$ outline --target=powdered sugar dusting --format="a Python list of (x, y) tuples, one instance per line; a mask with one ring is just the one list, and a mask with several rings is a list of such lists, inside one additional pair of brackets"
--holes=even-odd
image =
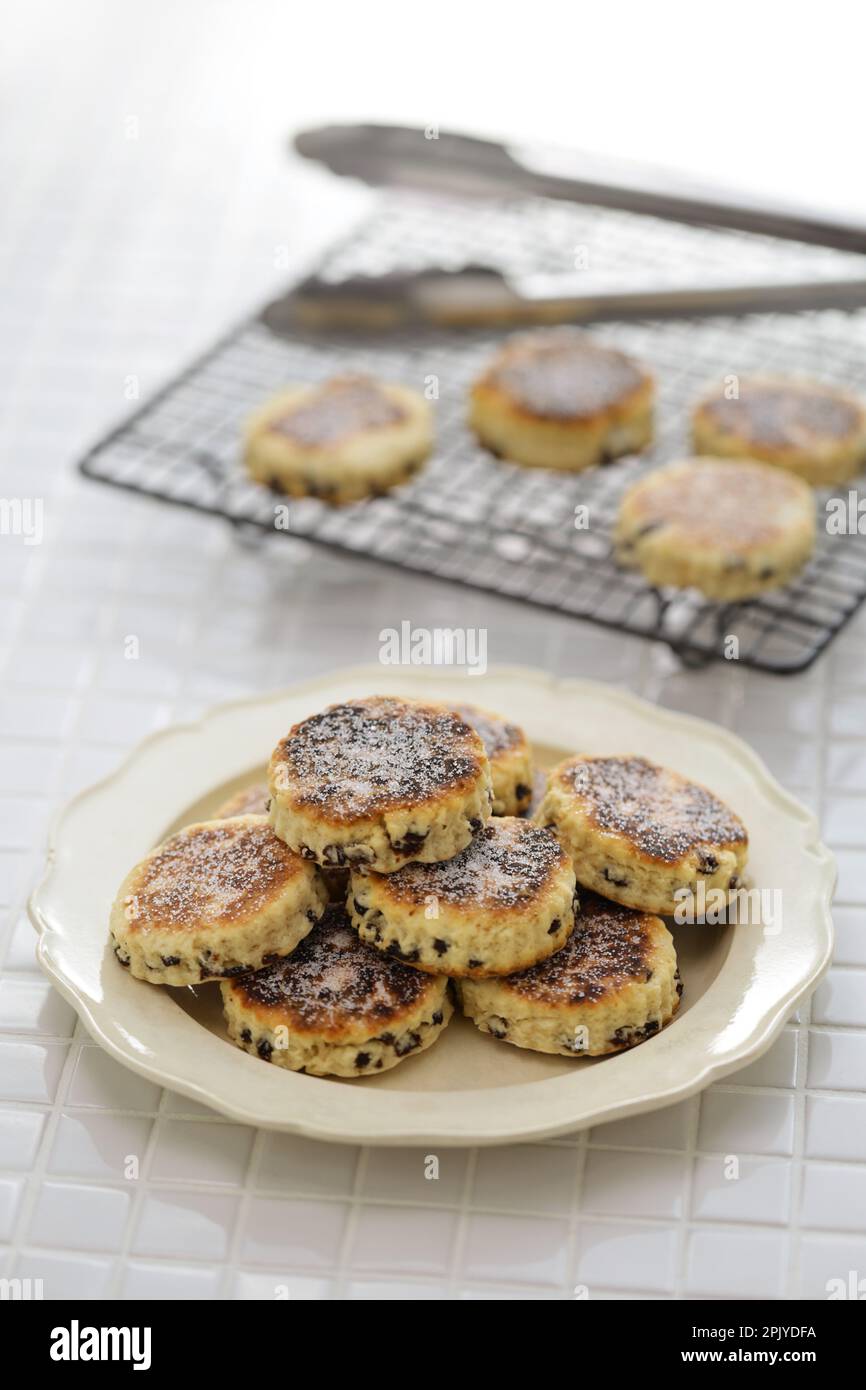
[(708, 790), (644, 759), (635, 757), (601, 757), (572, 760), (560, 774), (561, 780), (581, 798), (585, 812), (599, 829), (623, 835), (645, 855), (666, 863), (676, 863), (697, 846), (717, 847), (747, 842), (745, 828), (731, 810)]
[(282, 1010), (296, 1026), (320, 1031), (335, 1030), (364, 1018), (376, 1031), (387, 1030), (388, 1022), (415, 1006), (434, 986), (435, 979), (389, 958), (360, 940), (342, 906), (334, 904), (289, 957), (241, 980), (231, 988), (251, 1003)]
[(361, 375), (334, 378), (311, 390), (289, 412), (272, 423), (271, 429), (308, 448), (332, 445), (356, 433), (399, 423), (405, 418), (405, 413), (374, 379)]
[(200, 824), (186, 828), (171, 838), (140, 866), (123, 908), (130, 927), (143, 932), (151, 927), (197, 927), (204, 923), (228, 922), (256, 913), (302, 869), (302, 862), (277, 837), (263, 818), (245, 818)]
[(537, 416), (564, 420), (585, 418), (621, 402), (640, 385), (644, 378), (641, 368), (623, 353), (602, 347), (574, 330), (560, 329), (518, 337), (508, 344), (489, 372), (489, 379), (506, 392), (523, 408)]
[(263, 815), (267, 814), (269, 798), (269, 793), (267, 787), (263, 785), (255, 785), (243, 789), (236, 793), (213, 813), (213, 819), (220, 819), (249, 814)]
[(741, 435), (764, 447), (812, 448), (827, 438), (840, 439), (857, 430), (863, 417), (858, 405), (822, 383), (809, 383), (761, 381), (741, 381), (737, 398), (729, 398), (722, 394), (705, 403), (703, 409), (711, 418), (715, 428), (731, 436)]
[(448, 861), (427, 864), (410, 863), (379, 884), (389, 896), (420, 904), (433, 897), (442, 905), (506, 908), (524, 905), (541, 893), (553, 875), (567, 865), (567, 857), (553, 834), (522, 819), (498, 816), (480, 830), (464, 850)]
[(576, 916), (575, 929), (560, 950), (546, 960), (503, 981), (510, 990), (538, 1000), (560, 1005), (594, 1002), (630, 981), (645, 982), (653, 949), (651, 933), (659, 919), (607, 901), (581, 890), (581, 909)]
[(483, 746), (476, 732), (452, 709), (386, 697), (373, 697), (335, 705), (295, 726), (277, 748), (272, 761), (272, 784), (298, 807), (318, 808), (330, 819), (347, 822), (387, 810), (421, 804), (463, 784), (475, 784), (484, 762)]
[(488, 758), (492, 759), (497, 753), (504, 752), (521, 745), (525, 740), (523, 732), (520, 728), (489, 712), (468, 704), (461, 704), (454, 707), (461, 718), (479, 733), (485, 748)]
[(723, 546), (731, 552), (742, 553), (785, 536), (812, 513), (811, 495), (803, 480), (782, 469), (756, 460), (695, 457), (654, 470), (633, 486), (624, 503), (629, 525), (651, 534), (686, 537), (691, 546)]

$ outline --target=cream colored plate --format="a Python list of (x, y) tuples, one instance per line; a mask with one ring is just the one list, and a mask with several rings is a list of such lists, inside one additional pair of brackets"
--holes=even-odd
[[(801, 997), (815, 986), (829, 963), (833, 936), (829, 910), (836, 870), (811, 814), (783, 791), (748, 746), (716, 725), (656, 708), (622, 691), (586, 681), (556, 681), (536, 671), (507, 668), (473, 679), (376, 666), (345, 671), (273, 696), (221, 706), (196, 724), (168, 729), (147, 739), (114, 774), (70, 803), (54, 826), (46, 875), (30, 901), (40, 963), (101, 1045), (129, 1068), (238, 1120), (328, 1140), (390, 1144), (484, 1144), (548, 1136), (672, 1103), (754, 1059), (768, 1047)], [(119, 967), (106, 943), (109, 906), (126, 870), (171, 829), (206, 813), (234, 790), (259, 778), (270, 750), (292, 723), (339, 699), (383, 692), (484, 704), (523, 725), (545, 764), (571, 751), (640, 753), (709, 785), (739, 813), (751, 833), (750, 875), (753, 886), (782, 891), (783, 925), (777, 934), (757, 925), (674, 929), (685, 989), (678, 1017), (662, 1033), (627, 1052), (596, 1060), (537, 1055), (491, 1039), (457, 1016), (434, 1048), (382, 1076), (346, 1081), (293, 1074), (244, 1054), (224, 1040), (217, 985), (177, 991), (137, 982)]]

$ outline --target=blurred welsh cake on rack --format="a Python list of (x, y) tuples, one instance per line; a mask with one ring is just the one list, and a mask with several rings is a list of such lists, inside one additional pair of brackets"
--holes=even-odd
[(749, 460), (699, 457), (679, 462), (649, 472), (623, 494), (614, 533), (615, 555), (622, 567), (639, 569), (648, 583), (656, 587), (695, 588), (713, 601), (734, 603), (786, 585), (804, 568), (815, 548), (815, 503), (810, 487), (800, 479), (766, 463)]
[(245, 433), (245, 464), (250, 477), (280, 493), (299, 498), (312, 496), (337, 507), (381, 495), (407, 481), (427, 459), (433, 444), (433, 423), (430, 405), (421, 394), (404, 386), (361, 375), (348, 375), (333, 378), (319, 385), (290, 387), (274, 397), (249, 419)]
[(695, 408), (692, 421), (693, 445), (698, 454), (757, 459), (792, 472), (814, 486), (827, 486), (848, 481), (866, 469), (866, 402), (850, 391), (818, 381), (792, 377), (755, 376), (736, 379), (734, 389), (727, 382), (708, 392)]
[(646, 448), (653, 438), (654, 385), (651, 377), (636, 361), (621, 352), (602, 346), (578, 330), (562, 328), (518, 335), (510, 338), (471, 388), (469, 424), (482, 444), (494, 454), (523, 465), (565, 471), (579, 471)]

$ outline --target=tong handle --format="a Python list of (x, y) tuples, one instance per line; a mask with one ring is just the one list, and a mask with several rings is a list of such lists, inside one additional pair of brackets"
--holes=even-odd
[(675, 173), (582, 154), (539, 149), (528, 145), (506, 144), (453, 132), (391, 125), (359, 124), (322, 126), (298, 132), (293, 145), (301, 155), (325, 164), (334, 172), (380, 186), (408, 187), (454, 195), (499, 198), (538, 196), (646, 214), (681, 223), (708, 225), (767, 235), (866, 255), (866, 222), (818, 213), (811, 209), (779, 202), (762, 202), (744, 192), (701, 190)]

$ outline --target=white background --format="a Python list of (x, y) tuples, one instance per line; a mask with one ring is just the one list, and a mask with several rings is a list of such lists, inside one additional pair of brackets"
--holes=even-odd
[[(529, 138), (681, 168), (723, 182), (866, 212), (862, 154), (864, 13), (849, 0), (779, 4), (733, 0), (717, 5), (660, 0), (653, 4), (566, 4), (556, 0), (493, 6), (456, 0), (410, 5), (398, 2), (292, 4), (271, 0), (158, 0), (146, 5), (127, 0), (30, 1), (26, 6), (4, 3), (5, 101), (13, 104), (24, 146), (84, 104), (97, 131), (127, 112), (139, 115), (145, 128), (169, 135), (174, 150), (192, 136), (232, 163), (240, 140), (272, 144), (286, 130), (321, 121), (370, 119), (450, 126), (495, 135)], [(170, 90), (183, 92), (183, 103), (165, 99)]]

